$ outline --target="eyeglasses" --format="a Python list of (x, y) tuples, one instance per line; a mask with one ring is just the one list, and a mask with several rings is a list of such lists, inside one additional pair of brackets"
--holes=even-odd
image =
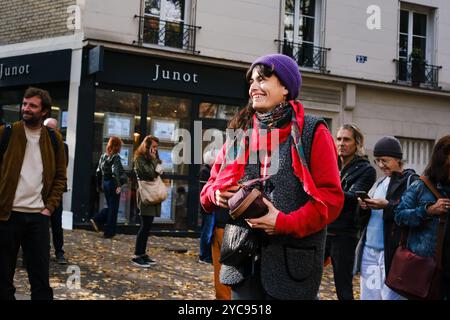
[(383, 164), (381, 165), (385, 166), (392, 160), (388, 159), (389, 160), (383, 159), (374, 159), (374, 163), (379, 166), (379, 165)]

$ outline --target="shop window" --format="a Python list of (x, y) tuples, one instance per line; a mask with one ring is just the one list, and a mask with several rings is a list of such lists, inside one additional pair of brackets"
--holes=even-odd
[[(172, 150), (177, 143), (182, 141), (181, 137), (176, 137), (176, 129), (183, 129), (190, 130), (190, 126), (191, 100), (165, 96), (156, 96), (150, 95), (148, 100), (147, 133), (154, 135), (160, 140), (159, 147), (159, 153), (160, 157), (163, 161), (163, 166), (166, 173), (178, 175), (189, 175), (189, 163), (174, 164), (172, 160)], [(191, 140), (187, 142), (191, 146)], [(182, 157), (182, 153), (178, 155)]]
[[(0, 91), (0, 123), (4, 122), (8, 122), (12, 123), (21, 120), (20, 111), (24, 93), (26, 88), (7, 91)], [(68, 100), (67, 93), (63, 87), (57, 85), (49, 87), (43, 87), (43, 89), (48, 90), (52, 99), (53, 104), (51, 108), (51, 112), (50, 116), (58, 121), (58, 125), (65, 140), (67, 130)]]
[[(167, 96), (149, 95), (148, 100), (147, 123), (147, 133), (156, 136), (159, 140), (159, 145), (158, 152), (161, 159), (165, 174), (163, 177), (166, 184), (169, 188), (169, 198), (162, 205), (162, 213), (160, 218), (155, 219), (155, 222), (169, 222), (174, 223), (174, 229), (187, 229), (188, 191), (188, 181), (192, 152), (188, 155), (184, 154), (187, 150), (176, 152), (174, 148), (178, 146), (181, 142), (185, 142), (187, 146), (192, 147), (191, 140), (187, 141), (183, 141), (183, 138), (177, 135), (176, 129), (184, 129), (190, 132), (191, 126), (191, 107), (192, 103), (190, 99), (186, 99)], [(174, 157), (179, 157), (180, 161), (183, 156), (188, 156), (188, 162), (174, 161)]]
[(188, 197), (189, 185), (187, 180), (162, 179), (168, 188), (168, 197), (161, 205), (161, 216), (155, 219), (155, 223), (168, 223), (173, 224), (174, 229), (179, 230), (186, 230), (188, 227)]
[(98, 194), (96, 190), (95, 179), (95, 171), (98, 165), (99, 158), (106, 150), (106, 144), (111, 136), (117, 136), (121, 139), (123, 143), (120, 155), (122, 163), (128, 177), (128, 182), (122, 189), (119, 208), (118, 219), (118, 223), (135, 223), (136, 219), (136, 180), (132, 170), (133, 153), (139, 145), (139, 139), (141, 131), (140, 124), (140, 116), (141, 95), (137, 93), (119, 91), (103, 89), (96, 89), (96, 104), (94, 116), (94, 134), (93, 141), (92, 168), (91, 201), (95, 202), (91, 208), (95, 208), (93, 214), (97, 212), (107, 205), (103, 194)]
[(223, 104), (219, 104), (203, 102), (199, 106), (199, 117), (209, 119), (230, 120), (239, 112), (240, 108), (239, 106), (235, 106)]

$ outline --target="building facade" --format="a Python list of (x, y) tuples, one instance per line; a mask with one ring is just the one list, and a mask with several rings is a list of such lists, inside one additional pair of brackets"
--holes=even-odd
[[(33, 84), (48, 88), (56, 100), (54, 110), (70, 148), (69, 175), (69, 190), (64, 199), (65, 210), (73, 214), (74, 224), (83, 224), (104, 205), (103, 196), (96, 192), (94, 177), (97, 161), (110, 135), (118, 135), (123, 139), (122, 160), (130, 181), (122, 194), (118, 221), (124, 225), (135, 225), (136, 221), (135, 194), (136, 182), (131, 169), (132, 153), (146, 134), (155, 134), (161, 138), (161, 153), (166, 167), (165, 182), (170, 189), (169, 199), (164, 203), (162, 217), (156, 221), (158, 229), (184, 232), (198, 229), (198, 157), (207, 141), (196, 140), (206, 129), (224, 130), (229, 119), (247, 102), (247, 87), (244, 80), (246, 69), (255, 58), (264, 54), (280, 52), (292, 56), (298, 63), (304, 80), (299, 97), (307, 112), (326, 118), (333, 135), (343, 123), (356, 123), (366, 135), (366, 149), (370, 155), (376, 140), (385, 135), (393, 135), (399, 138), (404, 146), (407, 165), (421, 172), (428, 161), (431, 149), (437, 139), (450, 132), (450, 33), (450, 3), (445, 0), (378, 1), (377, 6), (368, 0), (131, 0), (95, 0), (75, 1), (32, 1), (26, 6), (20, 1), (1, 1), (0, 14), (9, 18), (0, 22), (0, 90), (0, 101), (9, 122), (17, 118), (21, 95), (26, 85)], [(169, 156), (180, 139), (173, 134), (174, 129), (185, 129), (191, 133), (195, 150), (187, 156), (192, 164), (175, 164)], [(45, 68), (32, 67), (29, 61), (33, 60)], [(24, 15), (32, 17), (24, 23)]]

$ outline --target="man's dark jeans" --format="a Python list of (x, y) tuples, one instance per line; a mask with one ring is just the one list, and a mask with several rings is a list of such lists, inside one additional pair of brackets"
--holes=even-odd
[(62, 211), (63, 213), (62, 200), (60, 204), (58, 207), (57, 207), (51, 216), (51, 222), (52, 238), (54, 247), (55, 255), (56, 257), (60, 254), (64, 254), (63, 248), (64, 242), (63, 234), (62, 221)]
[(353, 287), (352, 283), (353, 277), (353, 268), (355, 257), (355, 250), (357, 245), (358, 239), (355, 237), (344, 235), (327, 235), (325, 257), (331, 257), (332, 267), (333, 265), (334, 279), (338, 300), (353, 300)]
[(50, 218), (39, 213), (28, 213), (12, 212), (9, 221), (0, 221), (0, 300), (15, 300), (14, 276), (19, 248), (21, 246), (27, 263), (26, 265), (31, 288), (31, 300), (53, 300), (53, 292), (49, 284), (49, 255), (50, 249), (49, 222)]

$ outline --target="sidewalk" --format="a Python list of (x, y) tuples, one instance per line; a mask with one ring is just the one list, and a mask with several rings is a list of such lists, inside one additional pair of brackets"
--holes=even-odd
[[(55, 300), (76, 299), (94, 300), (137, 299), (182, 299), (203, 300), (215, 298), (213, 284), (213, 269), (212, 265), (197, 263), (198, 255), (199, 239), (150, 236), (148, 250), (150, 257), (157, 261), (157, 265), (144, 269), (133, 265), (130, 260), (134, 250), (135, 236), (129, 235), (118, 235), (113, 239), (103, 239), (101, 235), (91, 231), (81, 230), (65, 231), (65, 244), (64, 248), (69, 264), (65, 266), (58, 265), (52, 258), (50, 265), (50, 283), (54, 291)], [(16, 294), (17, 299), (29, 299), (29, 285), (25, 268), (17, 267), (15, 276)], [(319, 297), (324, 300), (335, 300), (336, 296), (330, 266), (325, 269)], [(355, 279), (353, 287), (359, 291), (359, 282)], [(355, 291), (355, 298), (359, 300), (359, 293)], [(79, 269), (79, 276), (75, 275)]]

